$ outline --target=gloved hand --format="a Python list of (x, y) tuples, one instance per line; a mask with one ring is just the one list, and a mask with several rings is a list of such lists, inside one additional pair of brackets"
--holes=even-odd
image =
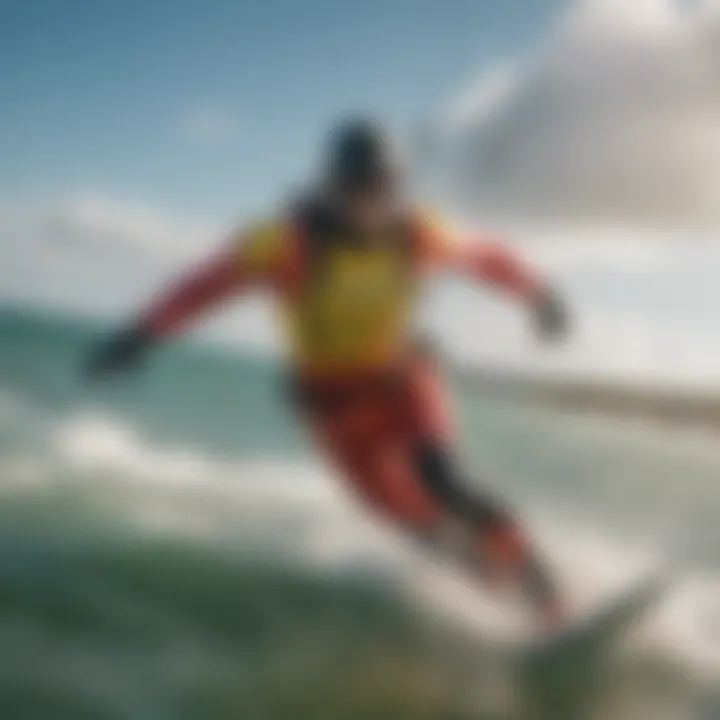
[(555, 342), (565, 339), (570, 329), (570, 323), (567, 306), (564, 300), (556, 290), (548, 287), (539, 294), (533, 305), (533, 318), (536, 334), (539, 340), (546, 342)]
[(145, 358), (152, 343), (152, 336), (148, 331), (138, 326), (133, 326), (117, 333), (92, 350), (83, 367), (83, 375), (85, 379), (93, 381), (105, 379), (112, 376), (126, 374), (136, 370)]

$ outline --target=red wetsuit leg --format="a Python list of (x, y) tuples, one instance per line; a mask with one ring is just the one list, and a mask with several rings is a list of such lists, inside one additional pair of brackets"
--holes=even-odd
[(355, 493), (382, 515), (404, 526), (419, 530), (426, 530), (436, 526), (444, 513), (418, 480), (409, 449), (404, 407), (401, 394), (396, 387), (360, 395), (332, 412), (313, 414), (311, 424), (316, 438), (321, 448), (342, 473)]
[(465, 549), (478, 552), (478, 568), (489, 570), (492, 574), (522, 583), (539, 607), (552, 607), (554, 590), (545, 571), (537, 562), (530, 546), (515, 519), (490, 494), (470, 492), (457, 472), (450, 448), (452, 438), (449, 405), (437, 369), (432, 362), (422, 360), (409, 369), (402, 382), (381, 392), (362, 394), (331, 412), (313, 412), (311, 425), (321, 447), (338, 468), (354, 493), (384, 518), (424, 538), (437, 538), (450, 517), (468, 528), (470, 545)]
[(453, 517), (468, 526), (484, 566), (496, 575), (521, 582), (530, 596), (540, 607), (552, 607), (558, 597), (552, 580), (538, 559), (530, 542), (516, 516), (490, 493), (467, 486), (466, 478), (460, 476), (452, 451), (452, 426), (448, 395), (443, 387), (436, 363), (426, 356), (418, 359), (411, 374), (406, 399), (406, 409), (410, 451), (415, 461), (415, 478), (449, 517)]
[(453, 456), (454, 430), (448, 390), (444, 386), (438, 365), (430, 354), (424, 353), (417, 356), (410, 370), (405, 398), (405, 410), (408, 439), (407, 447), (414, 463), (416, 480), (433, 499), (447, 516), (462, 522), (476, 535), (478, 546), (488, 562), (504, 567), (516, 566), (523, 561), (526, 543), (517, 524), (501, 503), (487, 493), (468, 487), (466, 478), (458, 476), (457, 464)]

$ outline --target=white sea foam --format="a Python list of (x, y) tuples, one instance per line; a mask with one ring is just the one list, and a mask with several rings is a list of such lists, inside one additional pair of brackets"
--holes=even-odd
[[(500, 642), (517, 641), (527, 632), (527, 623), (516, 609), (480, 589), (463, 574), (402, 540), (388, 528), (364, 512), (325, 468), (302, 461), (232, 462), (181, 446), (160, 446), (148, 441), (130, 425), (106, 415), (80, 413), (55, 425), (42, 452), (14, 451), (1, 459), (3, 493), (24, 491), (39, 492), (53, 483), (80, 483), (84, 496), (101, 511), (135, 527), (138, 533), (168, 533), (220, 542), (224, 546), (260, 555), (269, 562), (277, 556), (305, 565), (309, 571), (339, 573), (361, 570), (382, 582), (391, 581), (425, 612), (463, 629)], [(611, 540), (611, 531), (591, 530), (576, 518), (554, 515), (552, 497), (546, 506), (532, 519), (533, 531), (552, 560), (579, 613), (588, 611), (647, 573), (663, 554), (656, 536), (643, 545), (641, 531), (632, 543)], [(675, 663), (698, 681), (715, 682), (720, 672), (720, 573), (704, 566), (678, 573), (661, 603), (648, 617), (640, 648)], [(658, 445), (652, 432), (622, 436), (621, 440), (649, 450)], [(684, 439), (689, 456), (698, 443), (712, 462), (712, 452), (700, 438)], [(8, 400), (7, 409), (18, 410), (18, 402)]]
[[(96, 485), (102, 497), (112, 488), (113, 510), (126, 513), (144, 529), (214, 536), (223, 540), (242, 537), (244, 549), (265, 553), (278, 551), (316, 570), (334, 572), (361, 567), (394, 579), (420, 606), (443, 618), (495, 638), (518, 639), (526, 630), (514, 613), (469, 582), (468, 578), (400, 541), (390, 530), (364, 514), (322, 468), (301, 462), (225, 462), (183, 449), (152, 447), (128, 426), (107, 417), (79, 416), (60, 425), (54, 437), (55, 452), (82, 478)], [(602, 530), (592, 531), (564, 519), (545, 515), (534, 520), (535, 530), (580, 612), (587, 612), (649, 572), (659, 562), (660, 548), (614, 544)], [(701, 569), (691, 575), (680, 574), (657, 609), (648, 619), (645, 647), (662, 654), (711, 680), (720, 670), (720, 576)]]

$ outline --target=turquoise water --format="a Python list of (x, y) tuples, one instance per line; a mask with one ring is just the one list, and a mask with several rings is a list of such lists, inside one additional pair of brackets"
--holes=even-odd
[(564, 415), (491, 398), (470, 381), (451, 381), (461, 427), (460, 450), (473, 476), (497, 485), (520, 508), (578, 607), (591, 607), (660, 560), (673, 568), (671, 591), (632, 639), (599, 662), (580, 658), (570, 667), (544, 667), (521, 673), (511, 657), (528, 630), (520, 616), (423, 557), (355, 506), (340, 482), (310, 452), (302, 432), (282, 403), (279, 367), (265, 359), (178, 346), (161, 351), (141, 378), (91, 390), (79, 386), (75, 372), (79, 357), (98, 332), (73, 321), (6, 311), (0, 321), (0, 718), (257, 719), (314, 718), (720, 718), (720, 694), (720, 454), (715, 437), (698, 430), (676, 430), (607, 419)]

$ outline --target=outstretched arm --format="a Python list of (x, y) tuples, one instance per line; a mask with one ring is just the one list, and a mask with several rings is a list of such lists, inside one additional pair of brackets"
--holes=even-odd
[(221, 303), (250, 285), (256, 278), (246, 264), (241, 261), (236, 251), (231, 248), (199, 267), (190, 271), (174, 283), (143, 311), (135, 324), (146, 333), (157, 339), (180, 332), (205, 313), (216, 308)]
[(524, 301), (534, 304), (547, 289), (547, 283), (538, 273), (509, 250), (496, 241), (482, 238), (464, 243), (446, 243), (444, 265), (451, 269), (503, 290)]
[(160, 295), (126, 327), (112, 336), (92, 353), (85, 367), (86, 375), (95, 378), (133, 369), (144, 357), (152, 346), (168, 336), (179, 333), (204, 314), (214, 309), (227, 299), (247, 288), (268, 279), (275, 261), (278, 234), (270, 227), (246, 233), (232, 241), (226, 249), (210, 260), (182, 276)]
[(568, 320), (565, 305), (557, 291), (544, 277), (495, 239), (486, 237), (470, 238), (464, 242), (458, 242), (445, 231), (426, 223), (421, 247), (426, 263), (437, 268), (463, 274), (507, 292), (525, 302), (532, 310), (538, 335), (544, 339), (554, 339), (562, 336), (567, 332)]

